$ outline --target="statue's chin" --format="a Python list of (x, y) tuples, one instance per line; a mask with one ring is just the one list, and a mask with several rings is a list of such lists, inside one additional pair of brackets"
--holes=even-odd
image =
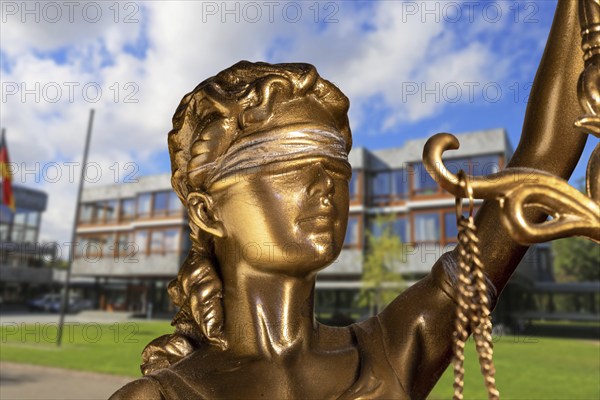
[(330, 243), (323, 247), (322, 251), (318, 252), (318, 260), (320, 261), (320, 265), (317, 268), (319, 271), (331, 265), (337, 259), (341, 252), (341, 246), (337, 246), (332, 243)]

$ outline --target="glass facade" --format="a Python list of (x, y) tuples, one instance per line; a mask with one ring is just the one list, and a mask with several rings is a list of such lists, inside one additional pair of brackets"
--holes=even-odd
[(401, 169), (392, 171), (392, 191), (396, 198), (402, 199), (407, 197), (409, 187), (409, 183), (408, 174), (406, 169)]
[(438, 192), (438, 186), (435, 180), (430, 175), (425, 167), (422, 163), (413, 164), (413, 189), (415, 194), (433, 194)]
[(122, 199), (120, 202), (120, 209), (119, 213), (121, 221), (129, 221), (135, 217), (136, 199), (132, 198)]
[(475, 176), (483, 176), (488, 175), (499, 172), (500, 170), (499, 160), (498, 156), (488, 155), (490, 156), (483, 156), (475, 157), (471, 158), (471, 174)]
[(355, 247), (360, 245), (359, 230), (359, 224), (360, 216), (352, 215), (348, 217), (348, 224), (345, 237), (344, 246), (349, 247)]
[(447, 212), (444, 214), (445, 222), (445, 235), (446, 241), (450, 241), (454, 238), (453, 242), (457, 238), (458, 232), (456, 221), (456, 212)]
[(183, 206), (177, 196), (172, 190), (165, 191), (142, 193), (134, 198), (114, 199), (102, 201), (81, 203), (79, 218), (79, 224), (102, 224), (121, 223), (131, 221), (137, 218), (146, 218), (175, 216), (182, 215)]
[(2, 216), (0, 220), (0, 238), (3, 242), (32, 243), (37, 242), (41, 217), (41, 213), (39, 211), (17, 208), (15, 214), (7, 206), (2, 206), (1, 212)]
[(14, 211), (4, 204), (0, 204), (0, 303), (5, 304), (23, 305), (25, 301), (38, 297), (51, 291), (57, 286), (57, 282), (53, 280), (52, 267), (58, 255), (57, 243), (41, 241), (39, 235), (42, 213), (46, 210), (47, 200), (47, 195), (41, 191), (13, 184), (12, 190), (16, 207)]
[(405, 169), (379, 171), (370, 175), (369, 188), (369, 192), (371, 200), (377, 202), (394, 201), (404, 199), (407, 197), (409, 185), (408, 175)]
[[(406, 243), (410, 241), (410, 226), (408, 220), (406, 216), (402, 216), (396, 218), (391, 224), (391, 229), (393, 234), (399, 237), (402, 243)], [(369, 222), (369, 229), (372, 235), (376, 237), (380, 237), (383, 232), (387, 227), (391, 223), (378, 224), (375, 218), (371, 218)]]
[(136, 249), (136, 254), (144, 255), (147, 254), (148, 245), (148, 241), (149, 231), (146, 229), (139, 229), (141, 230), (136, 230), (134, 236), (134, 242)]
[(370, 184), (371, 191), (370, 192), (372, 197), (377, 198), (388, 198), (392, 194), (391, 185), (391, 172), (387, 171), (382, 172), (378, 172), (372, 175), (371, 179)]
[(116, 200), (110, 200), (105, 203), (105, 218), (104, 222), (107, 223), (113, 223), (117, 221), (117, 215), (118, 201)]
[(180, 228), (171, 228), (167, 229), (156, 229), (152, 230), (151, 234), (150, 247), (150, 253), (161, 253), (177, 251), (179, 247)]
[(183, 206), (180, 200), (177, 195), (174, 191), (170, 191), (169, 193), (168, 204), (168, 211), (169, 215), (173, 215), (181, 213), (183, 209)]
[(137, 202), (137, 218), (145, 218), (150, 217), (151, 213), (152, 193), (143, 193), (138, 195)]
[(349, 183), (349, 195), (350, 201), (355, 201), (360, 200), (359, 197), (360, 193), (359, 188), (359, 176), (358, 178), (359, 173), (357, 171), (353, 171), (351, 179)]
[[(500, 157), (497, 155), (485, 155), (483, 156), (476, 156), (472, 157), (456, 158), (444, 160), (444, 162), (449, 171), (456, 175), (461, 169), (471, 176), (480, 176), (493, 174), (500, 170)], [(443, 193), (422, 163), (413, 163), (413, 189), (415, 195), (422, 195)]]
[(117, 255), (129, 255), (135, 250), (133, 240), (133, 232), (119, 232), (117, 235), (117, 242), (116, 251)]
[(154, 194), (153, 208), (152, 215), (155, 216), (163, 216), (167, 215), (168, 211), (167, 207), (169, 198), (169, 192), (158, 192)]
[(137, 229), (133, 232), (114, 232), (83, 234), (78, 235), (78, 246), (75, 257), (94, 258), (109, 257), (121, 255), (132, 255), (133, 253), (141, 255), (147, 255), (153, 253), (162, 253), (178, 251), (182, 251), (180, 242), (182, 227), (172, 227), (168, 228), (159, 228)]

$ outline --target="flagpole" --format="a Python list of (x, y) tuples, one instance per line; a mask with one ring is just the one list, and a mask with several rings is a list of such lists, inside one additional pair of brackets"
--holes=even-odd
[(59, 321), (56, 344), (60, 347), (62, 342), (62, 337), (65, 315), (68, 307), (69, 293), (69, 288), (73, 259), (74, 259), (76, 235), (76, 229), (78, 224), (80, 204), (81, 200), (84, 183), (90, 142), (94, 116), (94, 109), (91, 109), (90, 112), (86, 138), (83, 156), (81, 174), (79, 184), (72, 229), (71, 241), (69, 251), (68, 266), (64, 286)]

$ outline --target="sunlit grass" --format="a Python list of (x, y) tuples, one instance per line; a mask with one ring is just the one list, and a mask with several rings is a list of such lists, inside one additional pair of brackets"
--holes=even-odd
[[(600, 399), (600, 342), (587, 340), (505, 336), (496, 339), (494, 346), (494, 358), (497, 386), (503, 399), (521, 399), (525, 400), (546, 399)], [(479, 368), (477, 355), (474, 348), (474, 344), (471, 339), (467, 344), (465, 368), (466, 370), (464, 399), (487, 399), (482, 376)], [(453, 391), (453, 377), (451, 368), (448, 368), (430, 395), (430, 399), (451, 399)]]
[(57, 333), (56, 324), (3, 324), (1, 331), (1, 343), (0, 360), (5, 361), (34, 364), (131, 376), (140, 376), (141, 352), (148, 342), (161, 335), (173, 332), (173, 328), (166, 322), (129, 322), (125, 323), (104, 324), (92, 323), (66, 323), (61, 347), (56, 347), (56, 337)]

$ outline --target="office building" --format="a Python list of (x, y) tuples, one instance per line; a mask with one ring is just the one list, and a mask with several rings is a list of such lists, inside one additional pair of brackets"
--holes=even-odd
[(53, 278), (53, 269), (48, 267), (56, 259), (57, 253), (56, 242), (42, 243), (39, 239), (39, 234), (42, 217), (47, 205), (47, 194), (39, 190), (13, 185), (13, 192), (16, 208), (15, 213), (5, 205), (0, 205), (0, 296), (3, 304), (11, 304), (22, 303), (26, 300), (41, 294), (54, 290), (57, 284)]
[[(101, 308), (146, 312), (151, 303), (154, 310), (168, 310), (170, 305), (165, 286), (175, 275), (190, 246), (187, 217), (170, 184), (170, 173), (140, 178), (138, 183), (118, 184), (84, 189), (77, 232), (81, 248), (73, 267), (73, 275), (94, 277), (98, 285), (98, 303)], [(337, 261), (320, 273), (317, 283), (317, 312), (326, 315), (339, 313), (356, 317), (356, 299), (361, 287), (362, 262), (366, 251), (366, 233), (368, 229), (377, 236), (376, 215), (394, 216), (393, 230), (409, 248), (400, 270), (408, 285), (425, 276), (438, 258), (456, 245), (457, 237), (454, 198), (441, 190), (425, 169), (421, 161), (425, 139), (408, 140), (402, 147), (374, 150), (358, 147), (353, 149), (349, 157), (353, 172), (350, 188), (350, 213), (344, 249)], [(447, 154), (447, 166), (456, 173), (460, 168), (475, 176), (492, 174), (503, 168), (512, 154), (512, 148), (503, 128), (457, 135), (461, 144), (460, 149)], [(518, 270), (515, 282), (530, 279), (537, 269), (548, 269), (547, 250), (536, 249)]]

